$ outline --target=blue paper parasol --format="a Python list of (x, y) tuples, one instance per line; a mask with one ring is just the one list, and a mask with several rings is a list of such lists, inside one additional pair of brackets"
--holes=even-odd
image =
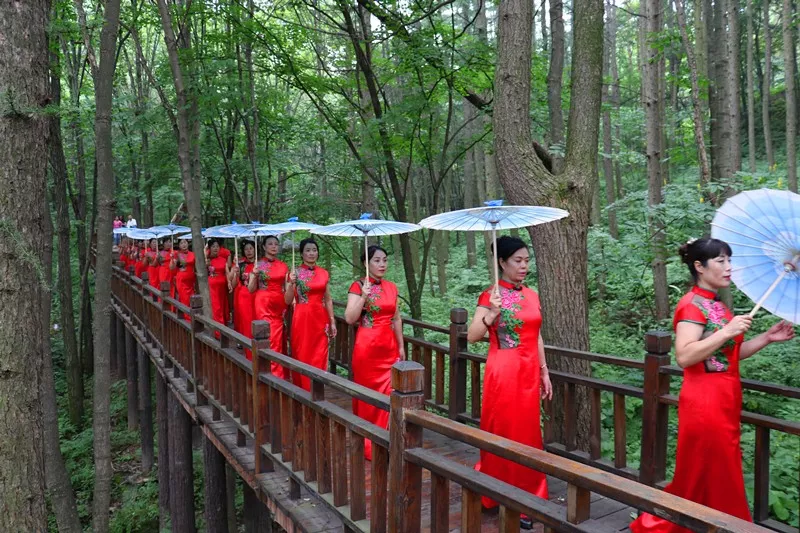
[[(502, 200), (492, 200), (485, 202), (486, 207), (470, 208), (434, 215), (426, 218), (420, 222), (421, 226), (429, 229), (451, 231), (491, 231), (495, 252), (496, 250), (496, 230), (513, 229), (532, 226), (561, 219), (570, 215), (567, 211), (556, 208), (540, 206), (504, 206)], [(495, 287), (499, 282), (498, 263), (495, 256), (494, 267)]]
[(290, 232), (292, 237), (292, 271), (295, 267), (295, 257), (294, 234), (295, 231), (309, 231), (321, 227), (320, 225), (311, 223), (301, 222), (298, 217), (291, 217), (285, 222), (271, 225), (271, 227), (282, 232)]
[(130, 230), (127, 234), (128, 237), (137, 240), (149, 240), (154, 238), (159, 239), (171, 235), (168, 232), (161, 230), (151, 228), (147, 229), (137, 229), (135, 228)]
[(238, 264), (238, 238), (246, 238), (251, 237), (255, 239), (255, 256), (256, 264), (258, 261), (258, 236), (271, 235), (279, 236), (282, 232), (274, 230), (274, 226), (266, 225), (254, 221), (249, 224), (241, 224), (233, 223), (229, 225), (219, 227), (219, 231), (235, 239), (235, 260)]
[(740, 193), (727, 200), (717, 212), (712, 222), (712, 237), (727, 242), (731, 247), (733, 254), (732, 282), (757, 304), (750, 313), (751, 318), (762, 307), (776, 315), (795, 324), (800, 323), (800, 276), (797, 271), (800, 254), (800, 196), (789, 191), (761, 189)]
[(412, 232), (421, 229), (419, 225), (411, 223), (388, 220), (372, 219), (370, 213), (364, 213), (357, 219), (320, 227), (311, 230), (312, 234), (340, 237), (364, 237), (365, 241), (365, 256), (366, 258), (368, 247), (368, 236), (385, 236)]

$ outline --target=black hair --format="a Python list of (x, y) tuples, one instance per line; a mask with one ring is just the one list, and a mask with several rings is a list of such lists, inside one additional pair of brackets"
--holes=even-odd
[(729, 245), (724, 241), (706, 236), (699, 239), (685, 243), (679, 247), (678, 252), (681, 258), (682, 262), (686, 264), (694, 280), (697, 280), (698, 274), (694, 263), (698, 261), (705, 267), (709, 259), (712, 259), (722, 255), (732, 256), (732, 251)]
[(209, 249), (215, 244), (221, 246), (220, 240), (217, 238), (210, 238), (206, 243)]
[[(497, 253), (496, 253), (498, 265), (502, 267), (500, 261), (506, 261), (518, 251), (523, 248), (528, 249), (527, 244), (520, 238), (509, 236), (502, 236), (497, 239)], [(494, 254), (494, 245), (492, 245), (492, 251)]]
[(243, 239), (240, 245), (241, 247), (241, 252), (244, 253), (245, 248), (248, 244), (254, 247), (255, 250), (255, 243), (251, 240), (247, 239)]
[(279, 242), (280, 242), (277, 236), (275, 235), (266, 235), (264, 238), (264, 240), (262, 246), (266, 246), (268, 240), (272, 238)]
[(367, 248), (366, 255), (366, 262), (368, 263), (374, 256), (376, 252), (380, 251), (384, 253), (388, 257), (387, 251), (382, 247), (378, 245), (371, 245)]
[(192, 239), (191, 235), (182, 235), (177, 239), (177, 243), (178, 247), (180, 246), (180, 242), (183, 240), (187, 241), (189, 251), (192, 247)]
[(302, 240), (301, 241), (299, 245), (299, 251), (302, 255), (304, 249), (307, 245), (312, 244), (316, 246), (319, 251), (319, 247), (316, 241), (312, 238), (306, 238)]

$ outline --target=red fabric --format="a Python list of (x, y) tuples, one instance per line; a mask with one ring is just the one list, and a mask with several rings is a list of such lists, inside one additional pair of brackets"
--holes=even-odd
[(147, 268), (144, 264), (140, 254), (140, 258), (135, 263), (135, 268), (134, 273), (136, 277), (141, 278), (143, 273), (147, 270)]
[[(169, 267), (173, 254), (171, 250), (163, 250), (159, 252), (160, 263), (158, 270), (159, 282), (164, 281), (168, 281), (170, 284), (169, 295), (174, 298), (175, 294), (175, 290), (173, 281), (174, 273)], [(160, 288), (160, 282), (159, 284), (159, 290)]]
[[(740, 423), (742, 396), (739, 368), (739, 356), (743, 335), (725, 345), (708, 359), (685, 369), (678, 403), (678, 440), (675, 473), (672, 483), (665, 488), (667, 492), (752, 522), (745, 491), (740, 443)], [(734, 318), (731, 312), (722, 302), (716, 301), (714, 292), (695, 287), (678, 302), (673, 322), (675, 328), (680, 321), (699, 323), (705, 327), (704, 336), (712, 334)], [(629, 528), (635, 533), (687, 533), (691, 531), (644, 512)]]
[[(253, 262), (243, 259), (238, 265), (240, 270), (233, 295), (234, 329), (249, 338), (252, 338), (252, 321), (254, 318), (254, 299), (247, 286), (249, 278), (254, 266)], [(244, 352), (248, 360), (252, 360), (252, 354), (250, 349), (245, 348)]]
[(226, 326), (229, 315), (229, 308), (228, 287), (226, 273), (226, 258), (219, 256), (208, 259), (208, 281), (211, 300), (212, 312), (212, 318), (219, 323)]
[(146, 253), (148, 260), (147, 270), (149, 278), (149, 285), (156, 288), (159, 288), (159, 283), (160, 279), (159, 274), (159, 268), (155, 260), (158, 254), (158, 252), (149, 249)]
[(184, 263), (184, 266), (178, 266), (174, 275), (176, 289), (179, 301), (188, 307), (190, 304), (191, 295), (195, 294), (195, 283), (196, 279), (195, 268), (195, 255), (192, 251), (184, 252), (177, 252), (177, 258)]
[[(513, 285), (501, 280), (500, 287), (502, 301), (501, 315), (489, 330), (490, 345), (485, 369), (480, 429), (539, 449), (543, 448), (540, 418), (540, 381), (539, 336), (541, 321), (540, 304), (538, 294), (527, 287)], [(549, 499), (545, 474), (481, 450), (480, 461), (476, 464), (475, 469), (545, 499)], [(478, 306), (489, 307), (490, 288), (479, 296)], [(482, 504), (488, 508), (495, 507), (498, 503), (486, 497), (482, 497)]]
[[(284, 284), (288, 271), (287, 265), (278, 259), (270, 261), (263, 257), (258, 264), (259, 272), (258, 287), (254, 295), (254, 319), (268, 321), (270, 325), (270, 350), (280, 353), (284, 353), (284, 319), (286, 308), (284, 297)], [(287, 370), (275, 362), (271, 362), (271, 373), (283, 379), (288, 379)]]
[[(297, 283), (295, 290), (295, 306), (293, 311), (291, 333), (291, 346), (292, 356), (297, 360), (327, 371), (329, 337), (328, 339), (329, 318), (323, 302), (330, 276), (326, 270), (317, 266), (311, 269), (304, 264), (296, 269)], [(310, 379), (295, 372), (292, 376), (292, 381), (306, 390), (310, 390)]]
[[(353, 378), (355, 382), (387, 395), (391, 394), (391, 368), (399, 359), (399, 349), (392, 323), (397, 307), (398, 293), (396, 285), (390, 281), (382, 280), (378, 283), (371, 278), (370, 294), (364, 304), (352, 354), (352, 363)], [(353, 413), (362, 418), (388, 430), (389, 412), (355, 399), (353, 399)], [(372, 442), (365, 438), (364, 449), (366, 459), (372, 460)], [(362, 292), (362, 282), (356, 281), (351, 285), (349, 292), (360, 296)]]

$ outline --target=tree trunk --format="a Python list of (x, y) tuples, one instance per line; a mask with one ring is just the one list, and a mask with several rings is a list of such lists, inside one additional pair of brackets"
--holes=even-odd
[[(471, 148), (465, 153), (463, 166), (464, 170), (463, 189), (464, 208), (472, 207), (475, 205), (476, 187), (476, 170), (475, 160), (478, 156), (477, 145)], [(474, 126), (476, 122), (476, 109), (470, 104), (465, 102), (464, 109), (464, 120), (466, 124), (465, 131), (469, 143), (473, 137), (477, 132)], [(475, 234), (472, 232), (466, 232), (465, 238), (466, 242), (467, 263), (467, 267), (472, 269), (476, 264), (476, 247)]]
[[(571, 216), (563, 221), (532, 228), (531, 233), (539, 275), (543, 320), (542, 333), (546, 343), (582, 350), (589, 349), (588, 325), (587, 246), (589, 208), (596, 172), (602, 86), (603, 46), (603, 0), (586, 0), (575, 4), (571, 96), (564, 173), (556, 176), (548, 171), (533, 149), (529, 119), (531, 70), (530, 40), (532, 5), (524, 0), (507, 0), (500, 3), (497, 70), (495, 75), (494, 128), (498, 176), (509, 198), (515, 204), (548, 205), (567, 209)], [(578, 397), (579, 446), (588, 447), (589, 419), (585, 395)], [(553, 368), (589, 376), (589, 362), (557, 358), (552, 363)], [(563, 404), (558, 397), (553, 401), (556, 438), (562, 438)], [(567, 256), (571, 258), (568, 264), (562, 260)]]
[(783, 33), (783, 51), (785, 88), (786, 114), (785, 112), (787, 175), (788, 186), (790, 190), (797, 192), (797, 185), (796, 140), (796, 99), (794, 81), (794, 68), (793, 51), (794, 43), (792, 19), (793, 15), (793, 5), (791, 0), (783, 0), (783, 7), (782, 25)]
[(687, 62), (689, 67), (691, 84), (691, 93), (695, 142), (697, 147), (698, 160), (700, 168), (700, 182), (703, 187), (708, 183), (710, 177), (710, 173), (705, 143), (704, 132), (704, 123), (702, 114), (700, 93), (698, 77), (698, 70), (694, 55), (694, 50), (688, 35), (685, 16), (685, 11), (683, 5), (683, 0), (675, 0), (677, 18), (682, 40), (687, 57)]
[[(603, 126), (603, 169), (605, 185), (606, 202), (608, 206), (612, 205), (616, 200), (614, 181), (614, 170), (613, 161), (614, 151), (612, 137), (611, 111), (610, 106), (612, 98), (613, 83), (604, 88), (603, 95), (606, 105), (604, 109), (602, 118)], [(606, 32), (606, 48), (604, 54), (604, 77), (608, 77), (612, 69), (611, 64), (616, 62), (616, 8), (611, 1), (607, 0), (606, 5), (607, 23)], [(614, 239), (618, 239), (619, 234), (615, 209), (611, 208), (608, 211), (608, 223), (609, 233)]]
[[(43, 423), (44, 465), (46, 485), (53, 513), (60, 533), (81, 533), (82, 529), (73, 490), (60, 447), (59, 437), (58, 414), (50, 340), (51, 318), (51, 295), (48, 291), (41, 300), (42, 308), (40, 330), (41, 352), (43, 356), (42, 367), (41, 396)], [(44, 249), (43, 263), (47, 286), (52, 286), (52, 257), (53, 251), (52, 242), (53, 226), (49, 216), (45, 216)], [(51, 144), (51, 154), (54, 149)], [(59, 72), (55, 68), (54, 73)]]
[[(61, 125), (60, 114), (53, 114), (50, 120), (50, 165), (54, 183), (52, 196), (56, 217), (58, 240), (58, 275), (60, 318), (63, 342), (67, 387), (69, 421), (77, 428), (81, 427), (83, 415), (84, 386), (82, 369), (75, 331), (74, 309), (72, 287), (70, 232), (70, 224), (67, 194), (67, 171), (61, 135)], [(54, 106), (61, 106), (61, 100), (59, 53), (52, 53), (51, 99)]]
[[(550, 123), (550, 145), (564, 144), (564, 130), (561, 92), (562, 94), (565, 47), (563, 12), (563, 0), (550, 0), (550, 16), (552, 44), (550, 52), (550, 64), (547, 79), (548, 101), (548, 107)], [(553, 171), (557, 174), (561, 169), (561, 158), (556, 156), (553, 160)]]
[[(211, 307), (207, 276), (206, 258), (202, 252), (204, 248), (204, 241), (201, 233), (202, 225), (201, 183), (196, 177), (192, 162), (195, 157), (192, 145), (193, 131), (192, 124), (195, 118), (189, 116), (194, 106), (184, 80), (184, 73), (180, 63), (176, 38), (169, 6), (165, 0), (157, 0), (171, 70), (176, 93), (177, 105), (176, 124), (178, 147), (178, 156), (185, 202), (190, 226), (192, 230), (192, 247), (199, 252), (195, 254), (196, 260), (197, 283), (203, 300), (203, 309), (205, 314), (210, 314)], [(191, 45), (190, 37), (187, 27), (182, 34), (182, 48), (190, 49)], [(188, 16), (183, 23), (188, 24)]]
[(747, 86), (748, 139), (748, 152), (749, 170), (754, 173), (756, 171), (755, 136), (755, 110), (754, 87), (754, 72), (755, 68), (754, 63), (753, 36), (753, 13), (752, 0), (746, 0), (746, 7), (747, 27), (746, 36)]
[(706, 17), (710, 14), (706, 9), (706, 2), (709, 0), (696, 0), (693, 7), (694, 21), (694, 36), (695, 38), (694, 51), (696, 59), (696, 66), (699, 77), (706, 79), (709, 77), (708, 64), (708, 47), (707, 43), (708, 27)]
[(43, 109), (49, 103), (48, 54), (47, 32), (49, 21), (50, 1), (32, 1), (25, 2), (0, 2), (0, 73), (0, 84), (3, 94), (3, 111), (0, 115), (0, 232), (13, 249), (0, 254), (0, 276), (4, 287), (0, 294), (0, 531), (46, 531), (48, 526), (45, 499), (44, 451), (42, 441), (43, 429), (40, 374), (42, 363), (42, 300), (48, 296), (43, 289), (47, 276), (42, 267), (45, 235), (47, 160), (41, 157), (47, 150), (49, 119)]
[(662, 141), (663, 122), (660, 111), (661, 103), (664, 98), (664, 92), (660, 90), (661, 73), (664, 67), (664, 55), (656, 47), (656, 43), (651, 42), (662, 30), (663, 24), (659, 0), (647, 0), (641, 3), (641, 15), (640, 24), (644, 24), (644, 32), (648, 38), (644, 45), (642, 84), (646, 122), (646, 151), (648, 182), (648, 196), (649, 218), (648, 223), (653, 256), (652, 263), (656, 319), (661, 320), (669, 317), (669, 305), (665, 258), (665, 230), (663, 221), (659, 212), (659, 207), (663, 203), (662, 186), (664, 178), (662, 160), (664, 156)]
[(112, 99), (120, 9), (120, 0), (107, 0), (104, 12), (104, 21), (100, 39), (100, 60), (95, 85), (96, 116), (95, 121), (97, 194), (97, 255), (95, 269), (94, 322), (93, 326), (94, 348), (93, 428), (94, 434), (95, 480), (93, 499), (93, 531), (102, 533), (109, 530), (110, 484), (113, 471), (111, 462), (110, 379), (110, 362), (109, 358), (111, 338), (108, 329), (110, 317), (110, 293), (112, 258), (112, 222), (115, 210), (112, 131)]
[(763, 0), (763, 21), (764, 43), (764, 72), (761, 90), (762, 120), (762, 124), (765, 149), (768, 165), (770, 169), (774, 168), (775, 162), (771, 131), (770, 112), (770, 92), (772, 76), (772, 35), (770, 23), (770, 5), (769, 0)]
[[(729, 179), (733, 179), (735, 175), (741, 168), (741, 113), (739, 104), (740, 98), (740, 75), (739, 12), (739, 0), (722, 0), (725, 7), (725, 18), (724, 25), (727, 29), (726, 37), (727, 51), (729, 59), (726, 77), (727, 91), (729, 95), (726, 111), (729, 115), (731, 136), (729, 143), (730, 156), (733, 167), (730, 171)], [(729, 188), (726, 196), (730, 195), (733, 191)]]

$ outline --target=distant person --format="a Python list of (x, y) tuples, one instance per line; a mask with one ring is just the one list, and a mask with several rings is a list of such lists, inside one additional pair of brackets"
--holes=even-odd
[[(229, 285), (228, 281), (229, 271), (227, 257), (223, 257), (220, 252), (221, 248), (219, 242), (216, 238), (208, 239), (205, 251), (207, 260), (208, 284), (211, 299), (212, 313), (212, 319), (227, 327), (230, 314), (228, 292), (229, 294)], [(219, 338), (218, 331), (214, 335)]]
[[(488, 288), (478, 298), (477, 307), (467, 333), (468, 342), (476, 343), (489, 334), (489, 348), (485, 371), (482, 398), (480, 429), (538, 449), (544, 448), (540, 420), (541, 398), (552, 399), (552, 386), (545, 357), (544, 345), (540, 331), (542, 320), (538, 293), (523, 285), (529, 269), (530, 254), (526, 243), (517, 237), (503, 236), (497, 239), (495, 255), (501, 272), (499, 285)], [(545, 474), (481, 450), (475, 469), (517, 487), (543, 499), (548, 500), (548, 488)], [(532, 520), (523, 514), (520, 519), (521, 529), (532, 529)], [(499, 504), (484, 495), (481, 502), (485, 508), (493, 508)]]
[[(751, 327), (752, 319), (747, 315), (735, 316), (718, 297), (718, 290), (730, 286), (732, 252), (730, 246), (721, 240), (706, 237), (688, 242), (680, 247), (679, 254), (693, 278), (695, 286), (678, 302), (673, 319), (675, 334), (675, 355), (677, 363), (684, 371), (678, 406), (678, 435), (676, 465), (672, 483), (665, 488), (667, 492), (748, 521), (752, 521), (744, 485), (740, 442), (742, 397), (739, 363), (771, 343), (787, 341), (794, 337), (793, 327), (785, 321), (778, 322), (767, 331), (748, 341), (744, 341), (744, 333)], [(645, 513), (630, 525), (632, 533), (682, 533), (690, 531), (659, 517)]]
[(131, 228), (136, 228), (137, 226), (137, 222), (135, 218), (133, 218), (133, 216), (129, 214), (127, 220), (126, 227)]
[[(122, 217), (118, 215), (114, 218), (113, 225), (114, 230), (116, 230), (124, 226), (123, 220), (122, 222)], [(114, 245), (120, 245), (121, 236), (118, 232), (114, 231)]]
[[(248, 338), (252, 337), (252, 323), (254, 312), (254, 299), (249, 287), (249, 282), (254, 265), (255, 255), (255, 243), (250, 240), (243, 240), (241, 244), (242, 256), (238, 257), (239, 261), (230, 268), (229, 279), (229, 285), (233, 287), (233, 319), (234, 329)], [(252, 360), (251, 351), (245, 347), (244, 352), (248, 360)]]
[[(388, 262), (387, 252), (376, 244), (367, 249), (364, 260), (367, 267), (367, 275), (364, 279), (355, 281), (350, 286), (345, 314), (346, 323), (358, 326), (351, 360), (354, 382), (389, 396), (392, 392), (391, 381), (391, 369), (394, 364), (405, 357), (404, 350), (402, 321), (398, 304), (398, 290), (395, 284), (385, 279)], [(352, 413), (383, 428), (388, 430), (389, 415), (388, 411), (354, 399)], [(365, 456), (368, 460), (372, 460), (372, 441), (365, 438), (364, 448)]]
[[(291, 352), (295, 359), (325, 371), (328, 367), (328, 350), (329, 338), (337, 336), (333, 308), (333, 303), (329, 288), (329, 272), (318, 266), (319, 251), (315, 240), (308, 238), (300, 242), (299, 248), (303, 261), (299, 267), (289, 274), (289, 284), (285, 296), (285, 303), (290, 306), (294, 300), (291, 330)], [(300, 386), (306, 390), (310, 391), (310, 378), (294, 372), (292, 378), (294, 384)]]
[(190, 300), (192, 295), (195, 294), (195, 283), (196, 279), (195, 266), (195, 254), (190, 249), (190, 239), (184, 236), (179, 239), (178, 244), (178, 251), (173, 255), (170, 267), (173, 273), (178, 300), (185, 306), (190, 307)]

